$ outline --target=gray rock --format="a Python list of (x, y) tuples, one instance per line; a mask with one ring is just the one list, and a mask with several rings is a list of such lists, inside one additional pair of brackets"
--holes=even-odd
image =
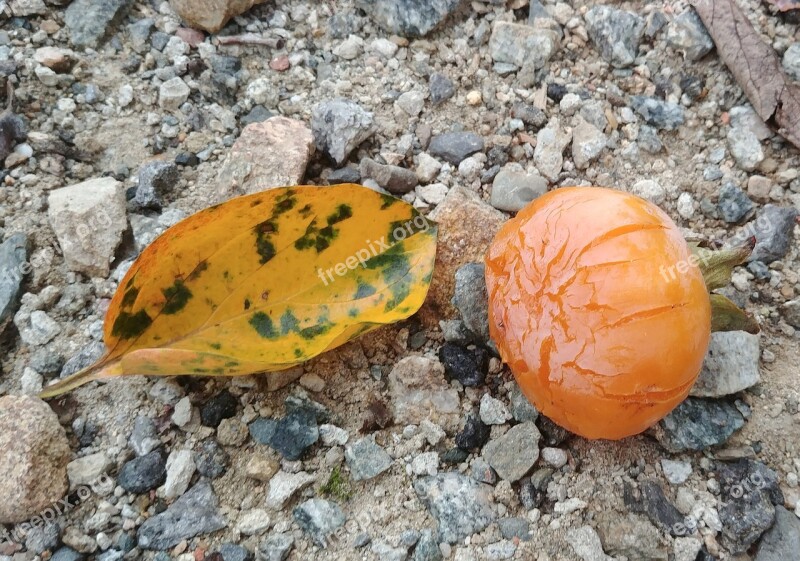
[(529, 422), (533, 422), (537, 420), (539, 413), (535, 406), (525, 397), (518, 385), (515, 382), (509, 392), (509, 397), (511, 405), (511, 412), (514, 419), (520, 423)]
[(83, 561), (87, 558), (84, 554), (65, 546), (55, 551), (53, 555), (50, 559), (50, 561)]
[(52, 551), (56, 549), (61, 541), (60, 539), (61, 529), (58, 523), (49, 522), (41, 526), (36, 524), (28, 530), (25, 539), (25, 546), (28, 551), (33, 553), (39, 555), (48, 550)]
[(796, 328), (800, 328), (800, 299), (795, 299), (784, 303), (783, 310), (784, 316), (787, 322), (791, 325)]
[(498, 526), (504, 539), (512, 540), (516, 538), (522, 541), (531, 541), (532, 537), (530, 531), (530, 523), (524, 518), (509, 517), (498, 520)]
[(597, 533), (592, 527), (586, 525), (577, 528), (573, 528), (567, 531), (566, 536), (566, 540), (572, 548), (576, 555), (584, 561), (614, 561), (614, 558), (607, 556), (603, 550), (602, 544)]
[(639, 43), (645, 28), (645, 20), (633, 13), (603, 5), (599, 5), (587, 11), (584, 17), (590, 38), (599, 50), (602, 57), (617, 68), (622, 68), (632, 65), (637, 55)]
[(15, 233), (7, 238), (0, 246), (0, 326), (13, 315), (19, 306), (22, 282), (25, 274), (31, 266), (27, 263), (29, 242), (26, 235), (22, 233)]
[(429, 529), (425, 529), (421, 533), (420, 537), (414, 550), (413, 557), (412, 556), (413, 561), (443, 561), (443, 556), (433, 532)]
[(24, 344), (35, 347), (45, 345), (58, 335), (61, 331), (59, 324), (52, 319), (47, 313), (41, 310), (36, 310), (28, 314), (23, 311), (18, 311), (14, 318), (14, 322), (20, 333), (20, 337)]
[(377, 476), (390, 468), (393, 462), (391, 456), (381, 447), (375, 443), (374, 435), (371, 435), (346, 446), (345, 451), (345, 458), (350, 469), (351, 477), (354, 481), (359, 481), (373, 478)]
[(121, 19), (132, 4), (132, 0), (73, 0), (64, 13), (64, 21), (70, 33), (70, 38), (73, 44), (78, 47), (97, 47), (104, 38), (111, 33), (115, 24)]
[(796, 207), (784, 207), (768, 204), (757, 212), (755, 220), (747, 224), (725, 244), (729, 247), (740, 245), (750, 238), (755, 237), (756, 245), (748, 260), (753, 261), (760, 261), (767, 264), (780, 259), (788, 253), (793, 237), (793, 230), (800, 213)]
[(548, 181), (540, 176), (505, 168), (500, 171), (495, 178), (492, 186), (491, 203), (496, 209), (512, 212), (519, 211), (532, 201), (547, 192)]
[(452, 80), (444, 74), (436, 72), (429, 77), (429, 89), (431, 101), (434, 106), (439, 105), (451, 98), (452, 98), (455, 93), (455, 86)]
[(496, 514), (491, 500), (492, 486), (479, 483), (468, 476), (455, 472), (449, 472), (419, 479), (414, 484), (414, 488), (420, 499), (438, 522), (439, 539), (450, 544), (454, 544), (484, 529), (495, 520)]
[(211, 479), (215, 479), (221, 476), (226, 472), (229, 462), (229, 456), (222, 446), (212, 439), (207, 439), (199, 443), (195, 452), (195, 460), (198, 472), (203, 476)]
[(519, 480), (527, 474), (539, 458), (539, 442), (541, 435), (535, 424), (531, 422), (517, 424), (500, 437), (490, 441), (483, 447), (483, 456), (501, 478), (513, 482)]
[(546, 178), (551, 181), (556, 181), (563, 167), (563, 151), (569, 143), (571, 139), (571, 134), (567, 134), (560, 130), (560, 125), (557, 120), (553, 120), (547, 127), (538, 131), (537, 136), (537, 144), (534, 153), (534, 162), (539, 172)]
[(456, 270), (453, 304), (458, 310), (466, 328), (484, 342), (489, 341), (488, 306), (488, 299), (485, 280), (485, 267), (483, 263), (467, 263)]
[(631, 105), (644, 119), (648, 124), (658, 129), (669, 130), (674, 130), (684, 123), (684, 110), (680, 105), (658, 99), (654, 97), (638, 96), (631, 97)]
[(339, 506), (332, 502), (323, 499), (313, 498), (304, 502), (294, 509), (293, 515), (298, 524), (319, 547), (327, 548), (329, 535), (345, 524), (346, 518)]
[(314, 109), (312, 114), (311, 125), (316, 148), (327, 155), (339, 166), (345, 162), (352, 151), (375, 133), (374, 115), (365, 110), (355, 102), (343, 99), (335, 99), (320, 103)]
[(163, 161), (152, 161), (144, 164), (140, 167), (138, 175), (139, 182), (136, 189), (135, 196), (135, 200), (141, 207), (159, 209), (162, 205), (162, 196), (175, 187), (179, 176), (177, 167), (173, 162)]
[(800, 518), (787, 510), (782, 506), (775, 506), (775, 523), (764, 535), (756, 552), (755, 561), (784, 561), (790, 559), (800, 551)]
[(800, 81), (800, 43), (793, 43), (785, 52), (782, 61), (783, 67), (789, 76), (796, 81)]
[(64, 364), (64, 360), (62, 356), (51, 349), (45, 347), (36, 350), (31, 355), (29, 365), (31, 368), (45, 377), (50, 378), (57, 376)]
[(490, 53), (494, 62), (511, 64), (518, 68), (525, 66), (534, 70), (543, 68), (559, 47), (559, 38), (557, 33), (549, 29), (537, 28), (528, 25), (499, 21), (493, 25), (493, 29), (489, 44)]
[(514, 118), (521, 120), (524, 124), (529, 126), (536, 130), (541, 129), (547, 122), (547, 116), (545, 112), (532, 105), (529, 105), (521, 102), (517, 102), (512, 106), (511, 115)]
[(644, 517), (629, 513), (623, 516), (605, 510), (598, 518), (598, 531), (606, 552), (616, 558), (622, 558), (653, 561), (667, 561), (669, 557), (669, 552), (660, 531)]
[(654, 128), (647, 125), (642, 125), (639, 129), (639, 133), (637, 137), (637, 143), (642, 150), (652, 154), (660, 153), (663, 149), (663, 144), (659, 137), (657, 132)]
[(149, 49), (149, 45), (148, 41), (151, 32), (155, 26), (155, 21), (151, 18), (142, 18), (127, 26), (128, 34), (132, 46), (135, 51), (141, 54), (145, 54)]
[(408, 557), (408, 549), (405, 547), (393, 547), (388, 543), (382, 540), (373, 541), (370, 549), (375, 556), (382, 561), (406, 561)]
[(219, 551), (225, 561), (253, 561), (254, 555), (242, 546), (230, 543), (227, 543), (220, 546)]
[(626, 488), (624, 495), (624, 503), (632, 512), (645, 514), (653, 524), (666, 534), (681, 535), (686, 532), (686, 519), (667, 498), (661, 486), (653, 480), (644, 480), (639, 485), (638, 495), (631, 488)]
[(156, 450), (140, 457), (135, 458), (125, 463), (120, 470), (117, 479), (117, 483), (127, 491), (131, 493), (140, 494), (156, 488), (165, 482), (166, 478), (166, 463), (160, 451)]
[(293, 461), (300, 459), (307, 449), (319, 440), (319, 432), (315, 415), (307, 410), (296, 410), (277, 421), (273, 419), (260, 418), (249, 425), (250, 434), (256, 441), (270, 446), (288, 460)]
[(362, 9), (377, 23), (387, 31), (406, 37), (421, 37), (426, 35), (447, 18), (459, 5), (462, 0), (359, 0), (357, 5)]
[(709, 53), (714, 47), (714, 43), (700, 18), (694, 9), (688, 9), (676, 17), (669, 26), (666, 37), (668, 45), (677, 51), (682, 52), (686, 60), (695, 61)]
[(654, 427), (654, 434), (661, 445), (671, 452), (679, 452), (689, 450), (697, 451), (722, 444), (728, 440), (735, 432), (744, 426), (744, 418), (742, 414), (734, 405), (722, 400), (713, 400), (689, 397)]
[(218, 501), (209, 482), (203, 479), (178, 499), (165, 511), (146, 520), (139, 529), (137, 535), (139, 548), (151, 550), (164, 550), (172, 548), (183, 540), (222, 529), (227, 525), (224, 519), (218, 511)]
[(721, 500), (718, 509), (720, 521), (722, 525), (722, 545), (733, 554), (744, 553), (768, 529), (773, 525), (775, 518), (775, 505), (783, 505), (784, 497), (779, 487), (777, 474), (763, 463), (748, 459), (743, 459), (733, 463), (721, 462), (716, 465), (716, 477), (720, 484)]
[(645, 35), (649, 38), (654, 38), (666, 25), (669, 21), (662, 11), (655, 10), (648, 15), (645, 31)]
[(443, 159), (456, 166), (471, 155), (484, 150), (484, 142), (483, 138), (476, 134), (471, 132), (452, 132), (433, 136), (429, 145), (428, 152), (434, 156)]
[(418, 178), (414, 171), (394, 165), (383, 165), (369, 158), (365, 158), (361, 160), (359, 169), (362, 179), (372, 179), (381, 187), (394, 194), (404, 194), (414, 190), (418, 183)]
[(586, 169), (590, 163), (598, 158), (607, 145), (608, 140), (605, 134), (587, 121), (581, 119), (581, 122), (574, 128), (573, 133), (572, 153), (574, 165), (579, 169)]
[(332, 171), (328, 177), (328, 183), (332, 185), (347, 183), (359, 183), (361, 180), (361, 175), (359, 170), (353, 167), (348, 166)]
[(64, 364), (59, 375), (60, 378), (64, 378), (73, 374), (92, 364), (101, 358), (106, 351), (106, 347), (102, 341), (93, 341), (85, 346), (68, 360)]
[(744, 219), (752, 212), (755, 207), (754, 203), (750, 200), (745, 191), (740, 188), (731, 182), (726, 182), (720, 189), (718, 203), (718, 212), (722, 219), (729, 223), (736, 223)]
[(161, 444), (154, 421), (149, 417), (143, 415), (139, 415), (134, 422), (134, 427), (128, 440), (129, 446), (133, 449), (137, 456), (144, 456), (161, 446)]
[[(273, 533), (268, 536), (260, 545), (257, 552), (257, 557), (258, 561), (285, 561), (294, 545), (294, 539), (292, 535), (288, 533)], [(228, 561), (226, 556), (225, 561)]]
[(758, 136), (750, 128), (738, 127), (733, 126), (729, 131), (727, 135), (727, 139), (731, 154), (740, 168), (746, 171), (754, 171), (759, 164), (766, 158)]
[(741, 331), (732, 332), (717, 332), (712, 334), (708, 350), (701, 372), (691, 392), (691, 396), (708, 397), (719, 397), (739, 392), (750, 387), (759, 382), (759, 361), (760, 353), (758, 336)]

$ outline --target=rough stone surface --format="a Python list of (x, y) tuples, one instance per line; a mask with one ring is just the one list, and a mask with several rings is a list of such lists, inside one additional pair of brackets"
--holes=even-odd
[(499, 438), (489, 441), (483, 449), (483, 456), (501, 478), (512, 482), (517, 481), (527, 474), (539, 458), (539, 441), (541, 437), (539, 430), (534, 423), (528, 422), (516, 425)]
[(414, 190), (418, 183), (418, 178), (414, 171), (394, 165), (383, 165), (369, 158), (364, 158), (360, 163), (360, 174), (362, 178), (368, 178), (374, 180), (378, 185), (391, 193), (399, 195), (407, 193)]
[(64, 21), (70, 33), (70, 39), (75, 46), (82, 47), (95, 47), (99, 45), (113, 25), (121, 19), (132, 4), (132, 0), (73, 0), (64, 13)]
[(689, 450), (701, 450), (724, 443), (738, 430), (744, 425), (744, 418), (738, 409), (733, 405), (725, 401), (689, 397), (654, 427), (654, 433), (659, 442), (668, 450), (672, 452), (677, 452)]
[(742, 127), (734, 127), (728, 132), (727, 137), (729, 149), (737, 164), (743, 170), (749, 172), (755, 170), (758, 165), (766, 158), (758, 137), (751, 129)]
[(484, 141), (482, 137), (472, 132), (451, 132), (437, 135), (432, 137), (428, 150), (431, 155), (445, 160), (456, 166), (471, 155), (484, 150)]
[(458, 268), (455, 274), (455, 284), (453, 300), (453, 305), (457, 308), (465, 326), (482, 341), (489, 342), (488, 301), (485, 279), (485, 265), (481, 263), (468, 263)]
[(684, 110), (680, 105), (670, 102), (664, 101), (654, 97), (638, 96), (631, 97), (631, 105), (644, 119), (648, 124), (658, 129), (668, 130), (674, 130), (684, 123), (685, 117)]
[(220, 31), (230, 19), (245, 12), (255, 5), (265, 1), (263, 0), (170, 0), (171, 7), (190, 27), (207, 31), (213, 33)]
[(389, 390), (394, 408), (395, 420), (400, 423), (409, 424), (418, 424), (424, 419), (441, 415), (453, 415), (459, 412), (458, 392), (447, 384), (444, 377), (444, 368), (439, 362), (426, 357), (409, 356), (400, 360), (389, 373)]
[(481, 531), (494, 521), (496, 516), (491, 499), (492, 487), (478, 482), (468, 476), (453, 472), (449, 472), (419, 479), (413, 484), (416, 493), (438, 523), (439, 538), (443, 541), (451, 544), (461, 541), (468, 536)]
[(3, 499), (0, 503), (0, 524), (12, 524), (21, 522), (57, 503), (68, 490), (67, 464), (72, 453), (65, 432), (59, 423), (56, 415), (46, 403), (34, 397), (9, 395), (0, 398), (0, 468), (4, 475), (0, 483), (0, 489)]
[(744, 390), (759, 382), (759, 359), (760, 355), (759, 336), (740, 331), (712, 333), (711, 339), (706, 357), (700, 374), (691, 391), (691, 395), (702, 397), (719, 397), (736, 393)]
[(677, 16), (670, 24), (667, 31), (667, 42), (672, 48), (682, 52), (686, 60), (695, 61), (709, 53), (713, 49), (714, 44), (700, 17), (693, 9), (689, 9)]
[(492, 206), (500, 210), (512, 212), (518, 212), (532, 201), (547, 192), (548, 183), (546, 179), (538, 175), (507, 169), (502, 169), (495, 178), (492, 186), (491, 201)]
[(775, 506), (775, 523), (764, 535), (758, 546), (755, 557), (755, 561), (782, 561), (790, 559), (800, 551), (800, 518), (788, 511), (782, 506)]
[(198, 483), (171, 505), (167, 510), (148, 519), (140, 526), (137, 534), (139, 547), (143, 549), (156, 550), (165, 550), (173, 547), (183, 540), (202, 534), (207, 534), (222, 529), (227, 525), (224, 519), (218, 511), (218, 500), (209, 482), (204, 480)]
[(220, 201), (242, 194), (251, 194), (271, 188), (300, 184), (305, 174), (307, 164), (314, 150), (314, 139), (311, 132), (303, 122), (280, 116), (276, 116), (261, 122), (247, 125), (227, 156), (218, 176)]
[(577, 556), (584, 561), (615, 561), (613, 557), (607, 556), (603, 550), (600, 538), (595, 530), (589, 526), (581, 526), (581, 527), (570, 529), (566, 535), (566, 540), (569, 544)]
[(48, 215), (50, 223), (57, 237), (69, 270), (85, 273), (90, 276), (107, 277), (115, 251), (122, 239), (122, 234), (127, 227), (125, 198), (121, 183), (112, 178), (102, 177), (55, 190), (50, 193)]
[(644, 19), (633, 13), (602, 5), (588, 10), (584, 16), (589, 36), (598, 49), (602, 57), (616, 67), (621, 68), (632, 65), (637, 55), (638, 48), (646, 23)]
[(800, 81), (800, 43), (793, 43), (785, 52), (782, 61), (783, 67), (789, 76), (796, 81)]
[(317, 497), (306, 501), (294, 509), (293, 516), (299, 525), (318, 546), (325, 548), (328, 543), (329, 535), (345, 523), (346, 518), (339, 506), (332, 502)]
[(551, 181), (555, 182), (558, 178), (563, 166), (563, 152), (572, 139), (571, 134), (566, 134), (561, 128), (557, 119), (554, 119), (544, 128), (537, 133), (537, 142), (534, 154), (534, 162), (538, 171), (546, 178)]
[(349, 445), (345, 449), (345, 458), (350, 469), (351, 478), (355, 481), (359, 481), (374, 478), (390, 468), (392, 464), (392, 459), (389, 455), (383, 448), (376, 444), (374, 436), (370, 436), (361, 439)]
[(388, 32), (397, 34), (406, 37), (421, 37), (426, 35), (447, 18), (460, 4), (460, 0), (359, 0), (358, 5), (367, 12), (369, 16)]
[(766, 264), (771, 263), (784, 257), (788, 252), (793, 240), (793, 233), (800, 211), (794, 207), (784, 207), (771, 204), (766, 204), (756, 214), (755, 220), (748, 223), (726, 243), (726, 248), (742, 244), (749, 238), (754, 236), (756, 240), (756, 245), (749, 258), (750, 261), (760, 261)]
[(559, 47), (559, 36), (553, 31), (548, 29), (536, 28), (527, 25), (502, 21), (498, 21), (493, 26), (489, 47), (492, 58), (495, 62), (511, 64), (520, 68), (526, 65), (532, 65), (533, 69), (543, 68)]
[(573, 131), (572, 153), (573, 157), (573, 161), (578, 169), (586, 169), (593, 161), (597, 159), (606, 147), (608, 141), (605, 134), (587, 121), (582, 120)]
[[(283, 508), (286, 504), (295, 494), (315, 481), (315, 477), (307, 472), (289, 473), (279, 470), (269, 481), (269, 486), (266, 501), (267, 506), (272, 509), (278, 510)], [(256, 479), (263, 479), (263, 476)]]
[(371, 136), (375, 131), (374, 118), (373, 114), (365, 110), (355, 102), (344, 99), (336, 99), (320, 103), (313, 109), (311, 125), (316, 148), (327, 155), (338, 166), (343, 165), (352, 151)]
[(27, 269), (28, 251), (29, 244), (26, 234), (16, 233), (7, 237), (0, 246), (0, 326), (13, 315), (19, 305), (22, 283)]
[(729, 223), (735, 223), (739, 222), (753, 212), (754, 204), (743, 190), (730, 181), (723, 184), (720, 190), (717, 208), (722, 219)]
[(146, 163), (140, 167), (138, 175), (139, 181), (136, 189), (135, 198), (136, 202), (143, 207), (160, 208), (162, 204), (162, 197), (176, 185), (179, 176), (177, 167), (174, 163), (165, 161), (154, 161)]
[(125, 463), (122, 467), (117, 477), (118, 484), (124, 489), (129, 492), (139, 494), (154, 489), (163, 484), (166, 478), (166, 463), (160, 451), (156, 450), (144, 455), (133, 459)]

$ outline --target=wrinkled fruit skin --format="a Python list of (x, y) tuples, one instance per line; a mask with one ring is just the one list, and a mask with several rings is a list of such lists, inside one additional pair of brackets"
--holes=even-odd
[(656, 205), (621, 191), (589, 187), (560, 188), (540, 197), (504, 225), (493, 242), (486, 257), (486, 277), (489, 300), (490, 332), (504, 361), (508, 363), (524, 394), (542, 413), (569, 430), (587, 438), (619, 439), (640, 433), (665, 416), (687, 396), (701, 368), (710, 338), (711, 310), (705, 283), (677, 226)]

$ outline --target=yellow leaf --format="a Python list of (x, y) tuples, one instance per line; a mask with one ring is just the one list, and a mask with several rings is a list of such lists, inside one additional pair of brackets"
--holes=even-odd
[(231, 200), (202, 211), (173, 226), (146, 248), (129, 270), (110, 303), (103, 330), (108, 353), (94, 365), (44, 389), (41, 397), (51, 397), (98, 378), (128, 375), (208, 375), (231, 376), (280, 370), (296, 365), (379, 326), (407, 318), (418, 310), (427, 294), (435, 259), (437, 227), (407, 203), (358, 185), (346, 184), (330, 187), (306, 186), (279, 188)]

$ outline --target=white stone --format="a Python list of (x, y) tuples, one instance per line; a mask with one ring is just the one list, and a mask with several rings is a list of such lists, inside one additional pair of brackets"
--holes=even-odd
[(360, 55), (363, 48), (363, 39), (355, 35), (350, 35), (350, 36), (333, 49), (333, 53), (337, 56), (345, 60), (352, 60), (356, 58)]
[(192, 413), (192, 405), (189, 397), (187, 396), (179, 400), (175, 405), (171, 419), (174, 424), (180, 427), (184, 427), (190, 422)]
[(28, 314), (21, 310), (14, 316), (14, 322), (18, 329), (23, 343), (30, 346), (41, 346), (47, 344), (61, 332), (59, 324), (52, 319), (46, 312), (40, 310), (36, 310)]
[(764, 152), (758, 137), (751, 129), (742, 127), (733, 128), (727, 133), (727, 138), (730, 151), (738, 166), (745, 171), (753, 171), (765, 158)]
[(371, 52), (374, 52), (386, 58), (392, 58), (398, 52), (398, 45), (388, 39), (382, 38), (378, 38), (371, 43), (369, 48)]
[(566, 540), (570, 545), (578, 557), (583, 561), (615, 561), (615, 559), (605, 554), (603, 550), (601, 541), (596, 531), (591, 527), (586, 525), (581, 527), (568, 530), (566, 536)]
[(319, 426), (319, 435), (324, 445), (329, 446), (342, 446), (347, 443), (349, 436), (348, 432), (346, 430), (331, 424), (324, 424)]
[(67, 466), (67, 471), (70, 482), (70, 488), (74, 489), (82, 485), (92, 485), (111, 467), (112, 463), (110, 459), (103, 452), (100, 452), (78, 458), (70, 462)]
[(278, 93), (267, 78), (257, 78), (248, 84), (246, 91), (247, 97), (254, 103), (264, 105), (268, 107), (275, 106), (278, 102)]
[(686, 219), (691, 219), (694, 215), (694, 203), (691, 194), (687, 192), (684, 192), (679, 195), (677, 203), (677, 211), (680, 216)]
[(43, 385), (43, 376), (33, 369), (29, 367), (24, 367), (20, 381), (21, 393), (25, 395), (37, 395), (41, 392)]
[(274, 510), (278, 510), (282, 509), (292, 496), (297, 492), (315, 481), (315, 477), (312, 475), (303, 471), (295, 474), (279, 471), (270, 479), (266, 502), (267, 507)]
[(120, 107), (126, 107), (132, 103), (133, 99), (133, 87), (129, 84), (125, 84), (120, 87), (118, 93), (118, 103)]
[(566, 451), (562, 449), (550, 447), (546, 447), (541, 450), (541, 458), (543, 462), (557, 469), (562, 467), (567, 463), (568, 459)]
[(442, 163), (433, 157), (423, 151), (417, 158), (417, 164), (415, 172), (418, 178), (421, 183), (429, 183), (437, 177), (442, 167)]
[(167, 459), (166, 466), (166, 481), (164, 485), (164, 493), (166, 498), (170, 499), (183, 495), (188, 488), (192, 477), (196, 469), (196, 465), (191, 450), (173, 450)]
[(505, 423), (510, 420), (512, 416), (508, 409), (504, 404), (487, 393), (483, 395), (480, 403), (479, 412), (480, 417), (483, 422), (488, 425), (500, 425)]
[(559, 103), (559, 111), (565, 116), (573, 116), (583, 103), (579, 95), (572, 93), (568, 93), (564, 95)]
[(177, 111), (183, 103), (187, 101), (190, 93), (190, 87), (179, 77), (175, 77), (163, 82), (159, 88), (159, 106), (166, 110)]
[(573, 161), (578, 169), (586, 169), (590, 163), (598, 158), (607, 145), (607, 136), (593, 125), (581, 119), (581, 121), (573, 132), (573, 140), (572, 149)]
[(428, 475), (432, 476), (438, 474), (439, 460), (439, 455), (435, 452), (426, 452), (415, 456), (411, 463), (412, 472), (416, 475), (421, 476)]
[(260, 509), (253, 509), (241, 514), (236, 525), (236, 529), (242, 534), (249, 536), (259, 534), (269, 528), (270, 524), (270, 517), (266, 510)]
[(420, 185), (415, 188), (416, 193), (425, 203), (437, 205), (443, 202), (449, 190), (445, 184), (439, 183), (434, 183), (427, 185)]
[(673, 561), (695, 561), (704, 543), (700, 539), (692, 537), (675, 537), (673, 552), (675, 557)]
[(111, 177), (93, 179), (52, 191), (49, 196), (49, 220), (63, 252), (67, 268), (70, 270), (104, 278), (109, 275), (109, 265), (127, 227), (126, 200), (122, 184)]
[(574, 497), (555, 503), (553, 508), (554, 514), (568, 514), (586, 508), (587, 503), (579, 498)]
[(666, 189), (654, 180), (648, 179), (643, 179), (634, 184), (630, 189), (630, 193), (640, 197), (658, 205), (664, 202), (666, 198)]
[(661, 459), (661, 463), (662, 469), (667, 480), (674, 485), (679, 485), (685, 482), (691, 475), (692, 471), (692, 465), (688, 462), (671, 460), (669, 459)]
[(424, 94), (417, 90), (411, 90), (400, 95), (395, 102), (395, 106), (410, 116), (415, 117), (421, 113), (424, 107)]
[(37, 77), (44, 86), (50, 87), (54, 87), (58, 85), (59, 81), (58, 76), (55, 71), (51, 69), (44, 66), (37, 66), (34, 71)]

